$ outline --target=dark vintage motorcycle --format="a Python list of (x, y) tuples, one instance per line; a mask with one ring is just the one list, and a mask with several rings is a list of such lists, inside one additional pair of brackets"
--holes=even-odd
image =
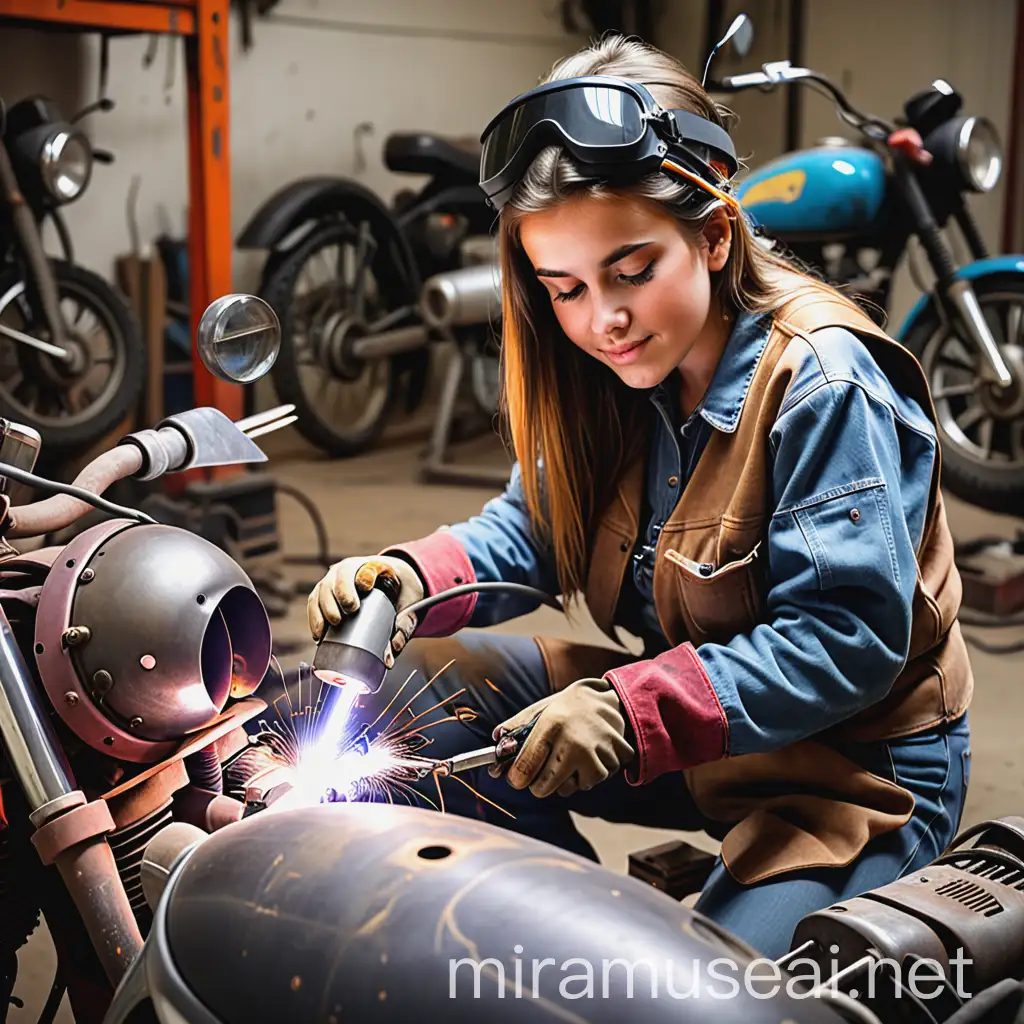
[[(469, 350), (471, 393), (484, 414), (493, 414), (497, 404), (497, 361), (489, 322), (495, 317), (493, 254), (489, 233), (494, 217), (478, 187), (479, 143), (423, 133), (392, 134), (385, 143), (384, 162), (394, 172), (429, 176), (420, 192), (401, 191), (390, 209), (366, 187), (340, 176), (298, 179), (268, 198), (252, 217), (236, 242), (240, 249), (269, 251), (259, 291), (279, 315), (284, 341), (272, 375), (280, 398), (298, 408), (297, 427), (309, 441), (334, 456), (349, 456), (372, 447), (396, 408), (415, 409), (425, 394), (431, 341), (454, 340), (461, 350)], [(462, 269), (467, 273), (435, 286), (435, 276)]]
[[(842, 122), (857, 132), (860, 140), (827, 139), (812, 148), (786, 154), (759, 167), (742, 182), (737, 196), (762, 232), (860, 298), (874, 315), (888, 308), (893, 271), (905, 253), (923, 295), (893, 335), (919, 358), (927, 375), (939, 418), (945, 485), (965, 500), (998, 512), (1024, 514), (1024, 255), (990, 256), (968, 205), (968, 195), (991, 192), (1001, 176), (1002, 152), (996, 130), (986, 117), (962, 114), (962, 97), (947, 81), (939, 80), (907, 101), (902, 116), (892, 123), (857, 109), (834, 83), (820, 73), (782, 61), (765, 64), (760, 71), (723, 77), (716, 87), (727, 92), (803, 85), (831, 99)], [(970, 252), (971, 262), (959, 265), (942, 230), (955, 223)], [(923, 282), (908, 246), (916, 237), (934, 274), (934, 286)]]
[[(66, 989), (77, 1024), (233, 1024), (237, 1022), (443, 1019), (451, 1021), (647, 1020), (963, 1023), (975, 997), (987, 999), (1020, 974), (1024, 925), (1024, 819), (1005, 818), (965, 830), (951, 849), (920, 873), (803, 919), (785, 956), (769, 962), (712, 922), (653, 887), (501, 828), (416, 807), (305, 799), (303, 763), (281, 755), (309, 724), (279, 733), (251, 725), (268, 707), (261, 694), (272, 660), (269, 620), (249, 578), (222, 550), (194, 535), (103, 499), (102, 490), (129, 476), (144, 480), (199, 466), (264, 462), (252, 439), (291, 420), (287, 405), (233, 423), (215, 409), (193, 409), (128, 437), (92, 462), (70, 486), (31, 473), (38, 447), (14, 423), (0, 421), (0, 872), (0, 1021), (5, 1018), (17, 975), (17, 953), (43, 914), (57, 949), (58, 973), (40, 1021), (51, 1023)], [(207, 366), (221, 378), (250, 383), (269, 367), (280, 335), (272, 309), (252, 296), (227, 296), (209, 307), (197, 343)], [(93, 507), (113, 517), (79, 533), (69, 544), (19, 554), (11, 542), (66, 528)], [(358, 616), (375, 605), (367, 599), (346, 634), (354, 655), (380, 661), (392, 631), (364, 629)], [(8, 491), (17, 482), (53, 494), (33, 504), (12, 507)], [(580, 963), (597, 971), (595, 997), (580, 992)]]
[[(115, 428), (138, 401), (145, 379), (147, 357), (138, 323), (126, 300), (101, 277), (75, 264), (71, 236), (61, 215), (62, 206), (81, 198), (89, 184), (94, 162), (112, 160), (111, 154), (95, 150), (76, 122), (96, 109), (111, 110), (113, 103), (105, 99), (84, 109), (69, 122), (51, 101), (39, 97), (22, 100), (6, 110), (0, 101), (0, 416), (12, 418), (45, 438), (47, 456), (59, 461), (85, 451)], [(47, 219), (53, 223), (62, 247), (62, 259), (50, 259), (43, 249), (42, 228)]]

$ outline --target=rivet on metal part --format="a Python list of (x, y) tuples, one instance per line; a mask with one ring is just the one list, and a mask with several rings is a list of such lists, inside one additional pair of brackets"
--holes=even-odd
[(91, 630), (85, 626), (71, 626), (64, 631), (61, 637), (61, 643), (63, 648), (77, 646), (88, 642), (91, 638)]
[(69, 691), (64, 694), (64, 702), (70, 706), (75, 706), (78, 702), (79, 699), (78, 694), (73, 691)]
[(110, 673), (106, 670), (99, 670), (92, 675), (92, 684), (97, 694), (102, 696), (109, 691), (113, 684), (113, 679)]
[(91, 568), (87, 568), (79, 575), (79, 583), (88, 583), (94, 579), (95, 575), (95, 571)]
[(154, 656), (150, 654), (145, 654), (140, 659), (140, 664), (143, 669), (148, 671), (154, 669), (156, 666), (156, 660)]
[(144, 721), (142, 717), (136, 716), (131, 719), (129, 724), (131, 728), (135, 729), (141, 726)]
[(103, 741), (104, 745), (111, 746), (114, 744), (114, 737), (105, 737)]

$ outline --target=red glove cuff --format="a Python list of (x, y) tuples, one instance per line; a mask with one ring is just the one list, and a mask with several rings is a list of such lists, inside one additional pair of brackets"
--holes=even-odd
[(728, 722), (711, 682), (692, 644), (686, 643), (653, 659), (634, 662), (606, 673), (621, 701), (636, 740), (636, 759), (625, 773), (632, 785), (642, 785), (669, 771), (678, 771), (727, 756), (729, 739)]

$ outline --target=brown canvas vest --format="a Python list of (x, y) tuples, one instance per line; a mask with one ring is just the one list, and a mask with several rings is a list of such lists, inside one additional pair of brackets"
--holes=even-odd
[[(974, 680), (956, 617), (962, 593), (939, 487), (938, 455), (919, 552), (909, 657), (886, 698), (826, 732), (774, 752), (730, 757), (685, 771), (686, 779), (699, 810), (724, 833), (722, 856), (736, 880), (748, 884), (786, 871), (850, 864), (871, 838), (903, 826), (913, 813), (914, 797), (894, 781), (872, 774), (839, 752), (844, 744), (897, 738), (932, 728), (961, 716), (969, 704)], [(766, 588), (762, 561), (771, 514), (768, 438), (802, 356), (791, 340), (834, 325), (857, 333), (894, 384), (917, 401), (934, 424), (935, 414), (925, 378), (917, 361), (859, 310), (815, 287), (797, 293), (777, 310), (765, 349), (757, 366), (735, 432), (714, 431), (681, 498), (658, 538), (653, 586), (657, 614), (669, 644), (725, 642), (762, 622)], [(639, 460), (620, 481), (617, 497), (596, 525), (584, 597), (597, 626), (614, 639), (614, 613), (638, 531), (645, 468)], [(555, 690), (584, 675), (597, 675), (633, 658), (620, 652), (538, 638)], [(706, 578), (690, 567), (711, 562), (717, 569)]]

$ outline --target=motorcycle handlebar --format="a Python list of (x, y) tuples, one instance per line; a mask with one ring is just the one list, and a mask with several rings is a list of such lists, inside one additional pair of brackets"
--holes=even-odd
[(718, 84), (722, 91), (735, 92), (756, 87), (770, 87), (780, 84), (807, 84), (825, 90), (843, 114), (846, 121), (863, 130), (875, 125), (888, 134), (893, 128), (877, 117), (863, 113), (852, 104), (838, 86), (825, 76), (806, 68), (790, 66), (787, 61), (779, 64), (765, 64), (765, 70), (724, 77)]

